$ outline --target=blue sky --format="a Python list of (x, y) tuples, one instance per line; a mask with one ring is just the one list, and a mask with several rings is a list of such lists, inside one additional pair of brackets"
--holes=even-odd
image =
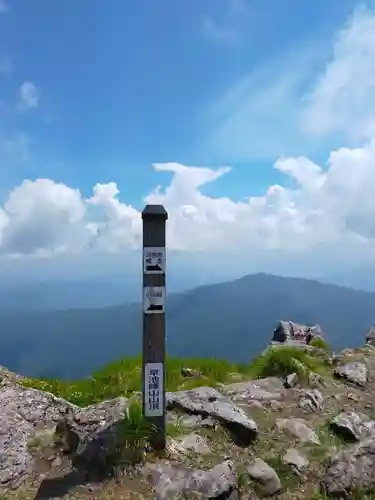
[[(0, 17), (2, 50), (12, 61), (12, 73), (1, 79), (2, 98), (11, 103), (16, 88), (25, 80), (33, 82), (40, 91), (40, 104), (35, 112), (9, 119), (11, 129), (30, 137), (30, 161), (4, 168), (2, 184), (8, 187), (16, 185), (24, 178), (49, 177), (80, 189), (89, 194), (95, 182), (116, 181), (129, 202), (139, 205), (142, 197), (157, 183), (169, 180), (169, 174), (153, 174), (151, 167), (152, 162), (176, 161), (189, 165), (230, 165), (235, 167), (230, 177), (225, 179), (225, 195), (240, 197), (258, 193), (279, 177), (272, 167), (276, 151), (264, 154), (236, 151), (235, 145), (224, 146), (214, 136), (224, 114), (218, 111), (218, 100), (243, 78), (267, 67), (284, 55), (291, 57), (304, 45), (328, 42), (335, 30), (344, 23), (356, 3), (349, 0), (305, 2), (290, 0), (286, 10), (284, 1), (274, 0), (266, 2), (239, 0), (209, 0), (189, 2), (181, 0), (140, 0), (136, 2), (87, 0), (55, 2), (48, 0), (9, 0), (9, 11)], [(245, 116), (244, 142), (252, 141), (245, 135), (257, 133), (261, 142), (272, 141), (273, 124), (266, 123), (259, 132), (250, 114)], [(291, 138), (288, 153), (301, 152), (301, 146)], [(217, 196), (224, 187), (220, 181), (207, 191)], [(277, 121), (277, 110), (271, 116)]]
[[(359, 259), (374, 268), (375, 230), (372, 216), (375, 205), (371, 187), (375, 182), (372, 165), (375, 160), (375, 3), (349, 0), (304, 2), (298, 0), (261, 2), (257, 0), (158, 0), (116, 1), (80, 0), (0, 0), (0, 253), (3, 258), (68, 256), (93, 254), (138, 251), (140, 242), (140, 211), (145, 203), (164, 203), (170, 214), (168, 239), (171, 250), (187, 252), (199, 271), (212, 261), (210, 253), (232, 252), (232, 273), (269, 269), (291, 273), (296, 261), (302, 274), (325, 262), (322, 275), (330, 270), (327, 262), (333, 258), (338, 265), (337, 273), (352, 267)], [(251, 265), (236, 266), (236, 251), (251, 256)]]

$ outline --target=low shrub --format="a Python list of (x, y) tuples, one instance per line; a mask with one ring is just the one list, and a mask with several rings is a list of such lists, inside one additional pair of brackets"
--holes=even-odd
[(250, 364), (249, 373), (253, 378), (262, 378), (271, 376), (284, 377), (293, 372), (297, 373), (301, 378), (305, 378), (311, 372), (320, 372), (324, 369), (324, 365), (323, 361), (309, 354), (302, 348), (290, 346), (272, 346)]
[(313, 339), (309, 344), (310, 345), (317, 348), (321, 349), (327, 352), (331, 352), (331, 349), (329, 345), (324, 339), (320, 337), (317, 337)]

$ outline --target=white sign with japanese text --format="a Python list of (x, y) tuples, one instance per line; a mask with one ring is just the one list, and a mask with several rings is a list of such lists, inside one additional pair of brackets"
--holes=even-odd
[(164, 412), (163, 403), (164, 398), (162, 393), (163, 389), (163, 363), (145, 363), (145, 416), (152, 417), (163, 416)]
[(165, 273), (166, 263), (166, 256), (165, 247), (144, 247), (143, 252), (143, 268), (145, 274), (161, 274)]

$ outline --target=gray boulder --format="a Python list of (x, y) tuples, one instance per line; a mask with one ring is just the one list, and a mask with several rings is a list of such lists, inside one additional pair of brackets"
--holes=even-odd
[(158, 500), (168, 500), (182, 497), (193, 494), (200, 496), (205, 499), (220, 497), (227, 493), (229, 494), (236, 486), (236, 475), (231, 461), (225, 461), (206, 471), (200, 470), (195, 470), (180, 466), (176, 467), (169, 463), (147, 464), (144, 468), (143, 472), (154, 489)]
[(366, 336), (366, 343), (371, 345), (375, 346), (375, 324), (369, 331)]
[(281, 343), (293, 345), (294, 343), (305, 344), (309, 344), (313, 339), (318, 338), (324, 338), (324, 333), (319, 325), (303, 325), (289, 321), (281, 320), (277, 326), (274, 331), (273, 337), (271, 343)]
[(279, 430), (287, 430), (291, 434), (302, 442), (308, 442), (319, 445), (320, 441), (318, 436), (307, 424), (303, 419), (295, 418), (288, 418), (284, 419), (276, 419), (276, 425)]
[(370, 438), (339, 452), (331, 459), (324, 476), (322, 480), (323, 486), (327, 493), (331, 496), (342, 498), (352, 497), (351, 493), (366, 489), (375, 485), (375, 438)]
[(366, 385), (367, 379), (367, 368), (364, 363), (356, 362), (351, 362), (340, 366), (337, 366), (334, 370), (334, 375), (339, 378), (342, 378), (352, 383), (362, 387)]
[(28, 439), (33, 430), (33, 426), (22, 418), (18, 413), (10, 409), (0, 409), (0, 486), (7, 487), (16, 487), (20, 484), (27, 474), (32, 473), (33, 462), (33, 458), (29, 452), (28, 447)]
[(254, 462), (249, 466), (247, 467), (247, 471), (251, 479), (253, 479), (257, 484), (257, 493), (262, 496), (268, 496), (273, 495), (277, 493), (281, 490), (281, 482), (275, 470), (265, 462), (259, 458), (256, 458)]
[(243, 402), (276, 400), (282, 399), (285, 393), (285, 390), (283, 382), (279, 377), (268, 377), (265, 378), (243, 382), (239, 382), (223, 386), (222, 390), (224, 394), (231, 397), (235, 402), (239, 401)]
[[(50, 435), (50, 446), (56, 453), (63, 452), (86, 461), (89, 468), (95, 465), (95, 460), (105, 461), (104, 456), (115, 433), (109, 431), (124, 415), (127, 404), (126, 398), (119, 398), (82, 409), (70, 403), (47, 392), (34, 389), (27, 389), (10, 383), (0, 388), (0, 485), (11, 488), (16, 487), (32, 472), (34, 465), (35, 438), (43, 436), (43, 432)], [(50, 432), (51, 426), (58, 432)]]
[(178, 409), (194, 414), (199, 414), (205, 417), (211, 417), (216, 420), (225, 425), (240, 442), (245, 445), (250, 443), (256, 436), (258, 431), (256, 423), (241, 409), (236, 406), (230, 399), (224, 396), (215, 389), (208, 387), (200, 387), (194, 390), (180, 391), (172, 393), (167, 393), (167, 408), (171, 410)]
[(375, 437), (375, 421), (363, 414), (350, 411), (352, 412), (342, 412), (338, 415), (334, 417), (330, 423), (330, 427), (337, 433), (349, 440), (359, 441), (371, 437)]

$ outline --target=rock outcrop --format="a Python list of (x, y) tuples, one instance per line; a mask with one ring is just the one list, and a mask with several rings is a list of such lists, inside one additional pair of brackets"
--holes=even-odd
[[(279, 378), (275, 376), (250, 381), (240, 374), (230, 379), (241, 381), (167, 393), (167, 452), (159, 456), (152, 451), (141, 422), (131, 421), (130, 410), (139, 395), (130, 398), (120, 397), (82, 408), (45, 391), (23, 387), (23, 378), (0, 368), (0, 497), (2, 490), (9, 499), (62, 498), (130, 498), (146, 500), (205, 499), (252, 500), (267, 497), (281, 500), (323, 498), (350, 498), (361, 493), (375, 496), (375, 403), (373, 399), (375, 375), (375, 359), (372, 346), (343, 351), (338, 358), (338, 365), (330, 364), (326, 358), (319, 358), (320, 373), (302, 380), (293, 372)], [(301, 327), (304, 336), (297, 339), (308, 346), (312, 327)], [(199, 374), (186, 369), (183, 376), (192, 381), (199, 378)]]
[(318, 338), (324, 338), (324, 333), (319, 325), (313, 325), (311, 326), (298, 324), (291, 321), (281, 320), (275, 329), (271, 343), (274, 344), (303, 344), (308, 345), (313, 339)]
[(374, 326), (373, 325), (367, 334), (366, 337), (366, 343), (371, 345), (375, 346), (375, 325)]

